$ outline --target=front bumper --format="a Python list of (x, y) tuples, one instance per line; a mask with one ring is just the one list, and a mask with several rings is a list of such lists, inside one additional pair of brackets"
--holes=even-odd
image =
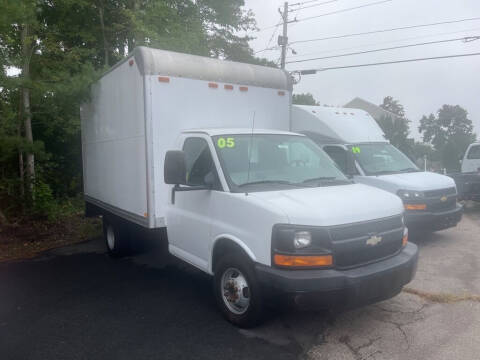
[(463, 206), (458, 203), (454, 209), (442, 212), (414, 211), (405, 211), (405, 222), (407, 227), (411, 230), (419, 229), (429, 231), (434, 231), (446, 229), (451, 227), (455, 227), (462, 217), (463, 211)]
[(418, 257), (418, 247), (414, 244), (408, 243), (400, 253), (387, 259), (355, 268), (343, 270), (332, 269), (292, 270), (279, 269), (259, 264), (256, 264), (257, 277), (271, 299), (293, 300), (296, 305), (306, 308), (320, 308), (341, 309), (352, 308), (365, 305), (387, 299), (394, 296), (400, 292), (403, 286), (412, 280), (416, 272)]

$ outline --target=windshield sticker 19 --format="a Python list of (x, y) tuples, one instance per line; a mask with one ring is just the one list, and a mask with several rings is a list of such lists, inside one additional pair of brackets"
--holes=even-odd
[(235, 146), (235, 139), (231, 137), (225, 138), (222, 137), (217, 140), (217, 146), (222, 149), (226, 147), (229, 148), (234, 148)]
[(361, 152), (360, 147), (356, 146), (352, 147), (352, 152), (355, 154), (359, 154)]

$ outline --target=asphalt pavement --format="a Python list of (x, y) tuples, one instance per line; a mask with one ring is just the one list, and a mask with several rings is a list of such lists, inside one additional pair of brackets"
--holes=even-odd
[(268, 321), (256, 329), (240, 330), (227, 323), (216, 309), (209, 277), (179, 262), (152, 254), (113, 260), (106, 253), (100, 239), (51, 251), (35, 259), (0, 264), (0, 359), (282, 359), (426, 359), (480, 359), (480, 211), (468, 210), (458, 227), (415, 239), (420, 248), (419, 268), (415, 280), (397, 297), (377, 304), (336, 315), (317, 312), (286, 311), (271, 314)]

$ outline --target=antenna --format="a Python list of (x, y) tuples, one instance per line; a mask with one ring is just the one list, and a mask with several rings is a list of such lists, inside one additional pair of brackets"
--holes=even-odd
[(253, 149), (252, 148), (254, 131), (255, 123), (255, 111), (253, 111), (252, 126), (250, 141), (249, 151), (248, 156), (248, 163), (247, 182), (246, 180), (247, 184), (250, 180), (250, 176), (251, 160), (252, 153)]

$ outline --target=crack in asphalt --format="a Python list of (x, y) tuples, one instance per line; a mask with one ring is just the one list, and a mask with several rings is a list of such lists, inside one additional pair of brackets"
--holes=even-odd
[(354, 357), (358, 360), (366, 360), (370, 358), (374, 355), (381, 352), (380, 350), (376, 349), (371, 353), (364, 355), (360, 354), (360, 351), (365, 348), (367, 348), (373, 345), (374, 343), (382, 338), (381, 336), (371, 339), (369, 339), (366, 343), (359, 346), (355, 347), (350, 343), (350, 338), (348, 335), (344, 335), (339, 338), (339, 342), (345, 344)]

